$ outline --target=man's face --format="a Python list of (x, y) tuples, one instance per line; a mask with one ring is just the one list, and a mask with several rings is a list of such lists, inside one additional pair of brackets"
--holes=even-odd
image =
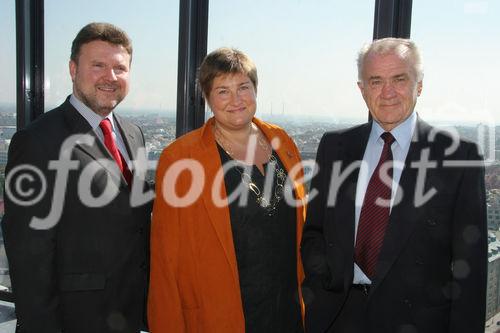
[(421, 92), (422, 88), (422, 81), (417, 82), (416, 74), (413, 70), (408, 61), (403, 59), (398, 54), (377, 55), (379, 54), (369, 54), (365, 60), (362, 81), (357, 83), (369, 110), (374, 120), (378, 122), (386, 131), (390, 131), (409, 117), (413, 112), (417, 99)]
[(128, 92), (129, 84), (130, 56), (122, 45), (116, 45), (103, 41), (97, 40), (82, 45), (80, 51), (77, 62), (69, 61), (70, 73), (73, 83), (73, 92), (75, 96), (96, 113), (102, 116), (106, 116), (124, 99)]

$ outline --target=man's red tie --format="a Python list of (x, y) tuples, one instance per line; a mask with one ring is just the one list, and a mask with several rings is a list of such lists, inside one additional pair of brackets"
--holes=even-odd
[(104, 118), (99, 125), (103, 133), (104, 137), (104, 143), (106, 147), (116, 162), (125, 179), (130, 186), (131, 184), (132, 174), (127, 165), (126, 161), (121, 154), (118, 149), (114, 138), (112, 134), (112, 126), (110, 121), (108, 118)]
[[(388, 161), (392, 164), (392, 155), (391, 146), (395, 140), (390, 132), (384, 132), (381, 136), (384, 141), (384, 144), (380, 159), (374, 171), (368, 184), (360, 214), (356, 239), (355, 250), (355, 262), (371, 280), (374, 278), (376, 265), (383, 242), (385, 233), (389, 220), (390, 208), (389, 203), (391, 199), (391, 186), (387, 186), (382, 180), (380, 174), (381, 167)], [(392, 181), (392, 167), (386, 172)], [(384, 206), (376, 203), (378, 198), (386, 203)]]

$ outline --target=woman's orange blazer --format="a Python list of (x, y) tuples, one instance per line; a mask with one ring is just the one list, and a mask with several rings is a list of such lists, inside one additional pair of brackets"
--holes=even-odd
[[(213, 117), (201, 128), (193, 131), (173, 142), (163, 151), (157, 168), (156, 195), (153, 212), (151, 239), (151, 268), (148, 307), (148, 319), (150, 331), (154, 333), (242, 333), (246, 331), (241, 298), (237, 265), (232, 235), (228, 203), (216, 205), (213, 192), (219, 192), (215, 197), (226, 198), (219, 154), (212, 130)], [(304, 276), (299, 250), (305, 211), (304, 197), (305, 191), (302, 183), (303, 173), (298, 149), (292, 140), (283, 129), (254, 118), (253, 122), (259, 127), (269, 141), (278, 140), (280, 144), (275, 150), (294, 182), (297, 202), (301, 203), (297, 208), (296, 220), (297, 240), (297, 261), (298, 293)], [(219, 171), (219, 186), (212, 186)], [(186, 165), (190, 165), (190, 171), (186, 171)]]

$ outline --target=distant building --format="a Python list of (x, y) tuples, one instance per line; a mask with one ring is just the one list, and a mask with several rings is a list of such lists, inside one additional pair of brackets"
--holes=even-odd
[(315, 160), (316, 156), (316, 151), (300, 151), (302, 161), (303, 160)]
[(499, 284), (500, 280), (500, 241), (498, 241), (496, 233), (489, 231), (488, 234), (488, 274), (486, 312), (486, 321), (493, 317), (496, 313), (500, 311), (500, 288)]
[(5, 140), (7, 139), (11, 139), (14, 134), (15, 134), (16, 130), (16, 126), (0, 126), (0, 138)]
[(7, 150), (0, 150), (0, 167), (5, 166), (7, 164), (8, 152)]
[(2, 167), (6, 165), (7, 163), (8, 150), (10, 143), (10, 139), (0, 139), (0, 167)]
[(493, 230), (498, 230), (500, 226), (500, 189), (494, 189), (487, 191), (487, 213), (488, 229)]
[(151, 149), (148, 153), (148, 158), (150, 161), (154, 161), (159, 160), (160, 156), (162, 152), (162, 150), (161, 149), (157, 149), (153, 150)]

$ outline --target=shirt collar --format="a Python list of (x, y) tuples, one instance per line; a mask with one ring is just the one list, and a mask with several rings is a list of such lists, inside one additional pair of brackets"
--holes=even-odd
[(85, 118), (94, 131), (98, 128), (101, 121), (107, 117), (110, 121), (112, 126), (113, 132), (115, 129), (113, 113), (111, 111), (105, 118), (96, 113), (81, 101), (73, 94), (70, 97), (70, 102), (81, 115)]
[[(403, 150), (407, 150), (410, 146), (416, 124), (417, 118), (417, 114), (414, 110), (411, 115), (400, 124), (394, 128), (390, 132), (394, 137), (397, 143)], [(375, 137), (378, 143), (378, 139), (383, 145), (383, 141), (380, 135), (386, 131), (374, 120), (370, 136)]]

